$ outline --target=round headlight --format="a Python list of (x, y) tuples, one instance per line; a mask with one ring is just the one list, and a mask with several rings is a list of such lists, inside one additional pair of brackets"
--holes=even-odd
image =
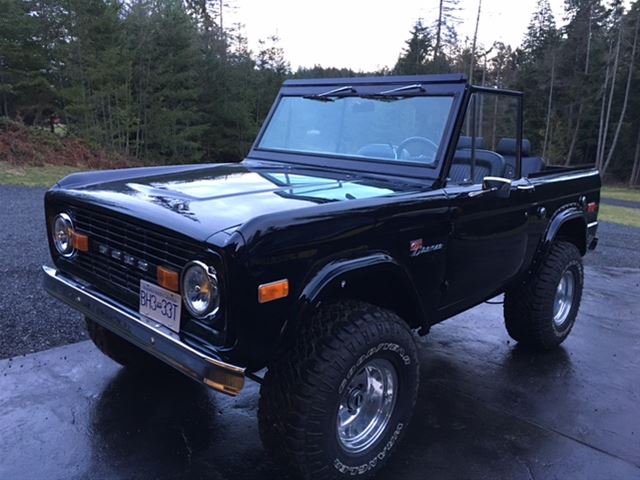
[(53, 241), (57, 251), (64, 257), (70, 257), (74, 252), (73, 241), (72, 237), (73, 229), (73, 224), (69, 216), (65, 212), (57, 215), (54, 219), (52, 233)]
[(210, 267), (199, 261), (193, 261), (186, 265), (183, 271), (182, 278), (182, 293), (183, 301), (188, 311), (195, 317), (201, 319), (215, 314), (219, 308), (220, 300), (217, 276), (214, 268)]

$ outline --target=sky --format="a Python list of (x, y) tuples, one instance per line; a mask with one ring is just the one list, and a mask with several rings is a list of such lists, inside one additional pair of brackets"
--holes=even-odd
[[(437, 17), (439, 0), (323, 0), (311, 2), (304, 0), (235, 0), (235, 10), (227, 13), (223, 21), (244, 24), (250, 47), (253, 51), (258, 51), (258, 40), (274, 34), (278, 35), (286, 56), (295, 70), (298, 66), (310, 67), (316, 65), (350, 68), (356, 71), (369, 71), (394, 65), (412, 26), (420, 16), (429, 24)], [(478, 35), (479, 41), (488, 48), (496, 40), (516, 46), (520, 44), (538, 0), (482, 0), (482, 11)], [(457, 15), (461, 19), (458, 29), (461, 40), (467, 37), (472, 39), (479, 0), (459, 0), (460, 10)], [(550, 0), (558, 24), (562, 24), (564, 0)]]

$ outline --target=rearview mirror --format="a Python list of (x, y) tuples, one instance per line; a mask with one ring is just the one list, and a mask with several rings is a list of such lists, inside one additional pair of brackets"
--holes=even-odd
[(512, 184), (511, 180), (506, 178), (500, 177), (496, 177), (488, 176), (483, 179), (482, 187), (483, 191), (495, 191), (496, 197), (501, 198), (509, 198)]

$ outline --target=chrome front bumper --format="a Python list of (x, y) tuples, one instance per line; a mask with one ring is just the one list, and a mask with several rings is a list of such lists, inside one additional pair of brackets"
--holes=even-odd
[(52, 268), (43, 266), (44, 276), (43, 286), (47, 292), (87, 316), (92, 320), (187, 375), (218, 391), (231, 395), (238, 395), (244, 386), (245, 369), (224, 362), (206, 355), (181, 341), (178, 335), (165, 327), (143, 317), (133, 310), (115, 302), (107, 297)]

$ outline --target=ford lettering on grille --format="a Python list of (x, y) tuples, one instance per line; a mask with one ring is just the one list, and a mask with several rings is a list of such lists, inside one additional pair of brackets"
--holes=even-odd
[(136, 268), (141, 271), (146, 272), (149, 270), (149, 264), (145, 261), (127, 253), (125, 253), (120, 250), (112, 248), (107, 245), (103, 244), (98, 244), (97, 250), (100, 254), (104, 255), (131, 267)]

